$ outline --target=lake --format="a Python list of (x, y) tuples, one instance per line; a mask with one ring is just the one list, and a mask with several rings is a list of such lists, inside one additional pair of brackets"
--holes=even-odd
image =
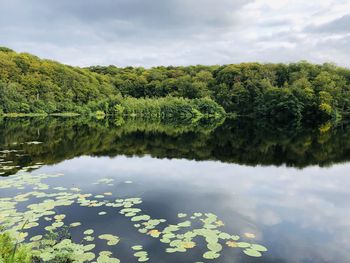
[[(39, 118), (0, 119), (0, 223), (21, 241), (37, 244), (49, 230), (70, 236), (74, 242), (86, 246), (85, 256), (91, 261), (104, 262), (230, 262), (350, 262), (350, 176), (350, 125), (311, 127), (290, 124), (282, 126), (245, 120), (208, 121), (197, 124), (180, 124), (102, 119), (64, 118)], [(109, 257), (112, 261), (101, 261)]]

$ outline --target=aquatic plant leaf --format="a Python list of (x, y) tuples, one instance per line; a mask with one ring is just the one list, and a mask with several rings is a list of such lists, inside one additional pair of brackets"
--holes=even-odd
[(95, 248), (95, 244), (88, 244), (90, 245), (85, 245), (83, 248), (84, 251), (89, 251)]
[(97, 263), (120, 263), (120, 260), (116, 258), (112, 258), (108, 256), (104, 255), (100, 255), (97, 259)]
[(63, 222), (59, 221), (55, 222), (52, 224), (53, 229), (54, 228), (58, 228), (63, 226), (65, 224)]
[(208, 259), (215, 259), (219, 257), (221, 255), (212, 251), (207, 251), (209, 252), (206, 252), (203, 254), (203, 258)]
[(187, 227), (191, 226), (191, 221), (185, 221), (180, 223), (177, 225), (180, 227)]
[(216, 252), (220, 252), (222, 249), (222, 248), (221, 244), (217, 243), (208, 243), (208, 244), (207, 246), (210, 251)]
[(94, 230), (93, 229), (89, 229), (83, 232), (85, 235), (90, 235), (94, 233)]
[(153, 229), (149, 231), (148, 232), (147, 234), (151, 236), (156, 238), (159, 237), (160, 233), (161, 235), (161, 232), (155, 229)]
[(79, 222), (75, 222), (73, 223), (72, 224), (71, 222), (70, 227), (77, 227), (81, 225), (81, 223)]
[(132, 246), (132, 249), (136, 251), (142, 250), (143, 248), (143, 246), (139, 245), (134, 245), (136, 246)]
[(98, 254), (101, 256), (107, 256), (108, 257), (112, 255), (113, 253), (109, 251), (102, 251)]
[(137, 251), (139, 252), (135, 252), (134, 255), (136, 257), (142, 257), (147, 255), (147, 252), (145, 251)]
[(195, 247), (196, 245), (196, 243), (194, 242), (185, 242), (181, 245), (186, 249), (190, 249)]
[(82, 262), (89, 262), (95, 259), (96, 256), (95, 255), (93, 252), (86, 252), (88, 253), (84, 253), (83, 255), (80, 255), (82, 256), (78, 259)]
[(99, 236), (98, 235), (99, 239), (105, 240), (107, 241), (107, 245), (112, 246), (118, 244), (120, 240), (118, 236), (116, 236), (109, 234), (103, 234)]
[(138, 258), (138, 262), (145, 262), (149, 260), (148, 255), (149, 254), (145, 251), (139, 251), (137, 252), (136, 253), (135, 251), (134, 256)]
[(231, 239), (231, 235), (230, 235), (227, 233), (220, 233), (218, 237), (221, 239), (228, 240), (226, 239)]
[(260, 252), (250, 248), (243, 250), (244, 253), (249, 256), (254, 257), (261, 257), (262, 255)]
[(148, 215), (142, 215), (138, 216), (135, 216), (131, 218), (131, 221), (135, 222), (138, 221), (146, 221), (150, 219), (150, 216)]
[(251, 244), (244, 242), (238, 242), (236, 243), (238, 247), (243, 248), (247, 248), (251, 246)]
[(90, 242), (94, 241), (95, 238), (92, 236), (85, 236), (84, 239), (85, 240), (88, 242)]
[(261, 245), (257, 244), (252, 244), (251, 247), (251, 249), (258, 251), (265, 252), (267, 251), (267, 248)]
[(187, 214), (185, 213), (180, 213), (177, 215), (179, 218), (183, 218), (187, 216)]
[(31, 242), (36, 242), (42, 239), (43, 236), (41, 235), (36, 235), (38, 236), (34, 236), (31, 238), (30, 239)]

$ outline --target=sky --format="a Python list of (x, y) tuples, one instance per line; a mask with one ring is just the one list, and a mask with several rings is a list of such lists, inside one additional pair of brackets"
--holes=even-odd
[(0, 46), (5, 46), (20, 52), (28, 52), (43, 58), (53, 59), (63, 63), (78, 66), (100, 65), (133, 66), (149, 67), (163, 65), (193, 65), (200, 64), (211, 65), (258, 61), (259, 62), (293, 62), (304, 60), (316, 63), (331, 62), (341, 66), (350, 67), (350, 0), (175, 0), (0, 0)]

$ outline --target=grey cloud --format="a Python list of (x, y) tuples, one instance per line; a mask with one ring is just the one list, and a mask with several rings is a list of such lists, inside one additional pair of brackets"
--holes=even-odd
[[(349, 15), (319, 27), (310, 26), (301, 32), (294, 31), (295, 20), (288, 10), (276, 10), (266, 5), (259, 6), (257, 0), (58, 0), (0, 0), (0, 45), (7, 46), (21, 52), (30, 52), (42, 57), (58, 60), (64, 63), (83, 66), (91, 64), (115, 64), (119, 66), (140, 65), (147, 67), (159, 65), (217, 64), (247, 61), (284, 62), (306, 59), (316, 62), (323, 62), (326, 53), (331, 60), (349, 66), (349, 52), (343, 41), (326, 43), (322, 42), (322, 37), (327, 36), (328, 32), (346, 32)], [(338, 51), (332, 50), (335, 46), (339, 47)], [(318, 13), (316, 7), (311, 13)], [(246, 10), (253, 7), (252, 13)], [(313, 16), (308, 22), (313, 22)]]
[(284, 30), (284, 31), (273, 32), (273, 33), (262, 36), (257, 39), (257, 42), (266, 42), (277, 41), (294, 43), (298, 43), (300, 40), (300, 36), (297, 34), (288, 30)]
[[(199, 1), (191, 0), (76, 0), (27, 0), (29, 1), (15, 0), (8, 1), (0, 0), (2, 15), (0, 19), (0, 45), (7, 46), (21, 52), (29, 52), (39, 56), (56, 60), (68, 64), (83, 66), (94, 64), (115, 64), (119, 66), (135, 65), (148, 67), (162, 64), (185, 65), (204, 61), (208, 64), (214, 63), (215, 58), (211, 61), (204, 58), (203, 51), (210, 52), (210, 50), (202, 50), (199, 60), (191, 54), (199, 42), (214, 42), (233, 27), (237, 27), (239, 23), (239, 13), (242, 7), (254, 0), (203, 0)], [(187, 54), (184, 50), (190, 50)]]
[(224, 0), (216, 1), (204, 0), (200, 1), (188, 0), (170, 0), (166, 1), (162, 0), (102, 0), (97, 2), (93, 0), (81, 1), (56, 1), (52, 2), (52, 6), (56, 11), (60, 11), (87, 22), (94, 21), (118, 20), (127, 21), (144, 26), (148, 26), (158, 28), (170, 28), (181, 26), (190, 26), (198, 24), (212, 26), (224, 26), (231, 22), (231, 14), (241, 8), (247, 1), (240, 0), (232, 1)]
[(305, 31), (308, 32), (314, 33), (333, 34), (346, 33), (350, 33), (350, 14), (348, 14), (329, 22), (321, 25), (315, 26), (310, 26), (306, 27)]
[(292, 25), (292, 21), (291, 21), (287, 19), (277, 18), (279, 19), (275, 19), (271, 18), (273, 19), (268, 19), (259, 24), (261, 25), (259, 26), (266, 27), (288, 27)]
[[(0, 18), (0, 34), (2, 38), (0, 45), (5, 45), (21, 51), (27, 51), (46, 57), (49, 49), (51, 58), (67, 63), (76, 64), (85, 66), (88, 62), (81, 64), (76, 61), (89, 61), (81, 57), (74, 59), (73, 63), (69, 60), (65, 60), (66, 57), (82, 56), (86, 52), (92, 58), (89, 63), (111, 63), (120, 65), (137, 64), (142, 64), (146, 66), (159, 64), (160, 56), (156, 53), (161, 53), (170, 58), (177, 47), (188, 48), (196, 42), (203, 41), (212, 42), (231, 29), (239, 24), (239, 13), (242, 7), (253, 0), (246, 1), (242, 0), (203, 0), (199, 1), (191, 0), (98, 0), (62, 0), (58, 1), (48, 0), (33, 0), (29, 1), (17, 0), (6, 1), (0, 0), (0, 4), (2, 11)], [(92, 53), (100, 53), (100, 59), (96, 59)], [(176, 61), (189, 63), (181, 58)], [(62, 54), (64, 49), (67, 55)], [(142, 49), (144, 54), (139, 55)], [(127, 52), (129, 57), (124, 57)], [(171, 64), (177, 64), (173, 60)]]
[[(144, 38), (148, 36), (152, 38), (157, 34), (161, 36), (175, 34), (186, 35), (197, 34), (212, 29), (217, 30), (233, 26), (237, 21), (237, 13), (241, 7), (251, 1), (237, 0), (233, 1), (223, 0), (216, 1), (206, 0), (199, 1), (189, 0), (121, 0), (117, 1), (113, 0), (74, 0), (76, 1), (64, 0), (56, 1), (48, 0), (26, 1), (15, 0), (2, 3), (3, 14), (0, 18), (1, 25), (6, 25), (11, 28), (16, 28), (17, 25), (24, 29), (29, 28), (33, 28), (38, 31), (43, 29), (56, 31), (60, 29), (65, 29), (68, 35), (80, 30), (87, 31), (100, 36), (101, 38), (142, 36)], [(16, 15), (16, 19), (11, 19), (12, 15)], [(46, 32), (50, 36), (54, 32)]]

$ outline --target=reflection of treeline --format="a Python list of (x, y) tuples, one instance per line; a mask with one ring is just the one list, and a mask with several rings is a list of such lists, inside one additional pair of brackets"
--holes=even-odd
[(136, 117), (113, 118), (105, 121), (109, 123), (111, 122), (120, 133), (120, 136), (131, 133), (139, 132), (146, 133), (161, 133), (170, 136), (182, 135), (182, 134), (190, 132), (197, 133), (210, 133), (223, 123), (225, 119), (223, 118), (202, 118), (195, 121), (191, 119), (182, 119), (182, 121), (174, 121), (167, 119), (164, 120), (160, 119), (146, 120), (146, 122), (144, 118)]
[[(252, 165), (280, 165), (285, 164), (289, 166), (302, 167), (313, 165), (325, 166), (350, 160), (350, 126), (343, 126), (335, 128), (324, 128), (318, 129), (297, 126), (298, 124), (280, 127), (263, 122), (248, 122), (237, 120), (227, 120), (223, 125), (215, 127), (221, 123), (207, 123), (208, 119), (203, 123), (198, 122), (188, 126), (171, 123), (151, 122), (145, 122), (140, 119), (128, 119), (121, 123), (114, 119), (92, 120), (77, 118), (49, 118), (35, 119), (3, 119), (0, 123), (0, 149), (21, 149), (26, 155), (17, 157), (14, 152), (8, 158), (15, 161), (14, 165), (25, 166), (40, 162), (51, 164), (83, 155), (102, 156), (115, 156), (119, 155), (136, 156), (150, 155), (159, 158), (182, 158), (198, 160), (219, 160), (225, 162)], [(44, 143), (36, 145), (20, 144), (29, 141), (39, 141)]]
[[(171, 141), (175, 139), (171, 144), (173, 144), (172, 148), (176, 149), (176, 138), (180, 141), (185, 137), (188, 143), (189, 139), (199, 136), (209, 136), (216, 127), (222, 124), (224, 119), (220, 118), (202, 118), (195, 122), (191, 120), (184, 120), (184, 122), (171, 122), (163, 121), (159, 119), (146, 121), (142, 118), (107, 118), (99, 120), (86, 118), (57, 118), (51, 117), (49, 118), (0, 118), (0, 150), (12, 149), (21, 150), (18, 152), (11, 153), (7, 156), (7, 160), (15, 161), (10, 165), (16, 165), (23, 167), (40, 162), (48, 164), (55, 163), (78, 156), (85, 155), (102, 155), (115, 156), (120, 154), (131, 155), (138, 155), (151, 154), (147, 149), (147, 135), (157, 138), (158, 137)], [(34, 145), (25, 143), (33, 141), (42, 142), (42, 144)], [(138, 145), (134, 150), (132, 146), (119, 145), (122, 142), (128, 145), (132, 145), (136, 143)], [(157, 146), (162, 152), (162, 139)], [(127, 148), (124, 152), (118, 147)], [(7, 174), (11, 173), (13, 171), (8, 171)], [(16, 156), (24, 154), (23, 156)]]
[(350, 125), (346, 125), (337, 127), (331, 127), (327, 125), (323, 125), (317, 128), (301, 126), (297, 123), (293, 123), (283, 126), (272, 125), (266, 122), (260, 122), (258, 121), (253, 124), (245, 120), (243, 121), (236, 121), (233, 126), (231, 122), (226, 122), (221, 126), (216, 129), (208, 145), (212, 145), (215, 149), (212, 154), (215, 158), (224, 162), (230, 162), (249, 165), (286, 165), (300, 168), (312, 165), (326, 166), (350, 160)]
[[(68, 66), (48, 60), (43, 60), (28, 54), (19, 54), (5, 48), (0, 48), (0, 112), (12, 112), (27, 113), (31, 112), (46, 113), (69, 112), (88, 113), (99, 111), (106, 113), (120, 112), (122, 108), (116, 108), (116, 102), (129, 97), (138, 98), (168, 98), (163, 100), (173, 104), (171, 97), (192, 99), (209, 98), (216, 102), (224, 108), (226, 112), (258, 118), (273, 119), (281, 124), (292, 120), (309, 120), (313, 121), (338, 120), (350, 116), (350, 70), (329, 64), (315, 65), (305, 62), (289, 64), (270, 64), (248, 63), (219, 66), (157, 67), (149, 69), (128, 67), (124, 68), (118, 68), (114, 66), (103, 67), (99, 66), (82, 69)], [(124, 103), (131, 103), (124, 108), (131, 111), (154, 112), (156, 102), (147, 101), (150, 108), (146, 109), (137, 102), (127, 98)], [(193, 114), (194, 107), (190, 110), (181, 104), (181, 114)]]

